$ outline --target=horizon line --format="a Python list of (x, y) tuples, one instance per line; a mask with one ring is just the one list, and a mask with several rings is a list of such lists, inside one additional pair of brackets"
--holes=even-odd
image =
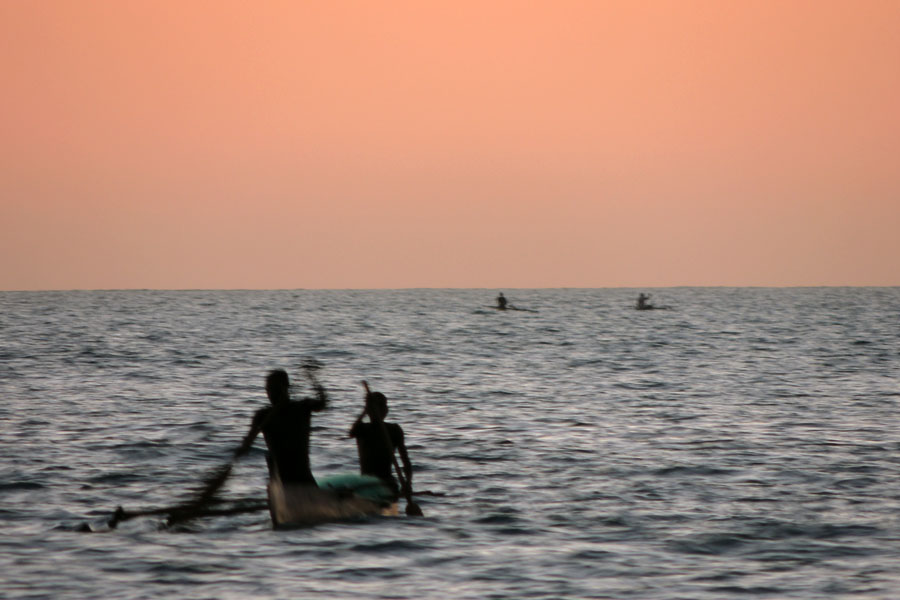
[(145, 288), (141, 287), (127, 288), (50, 288), (28, 289), (0, 289), (0, 293), (40, 293), (63, 292), (144, 292), (148, 291), (171, 292), (250, 292), (273, 291), (402, 291), (425, 290), (611, 290), (696, 289), (737, 289), (741, 288), (756, 289), (804, 289), (827, 288), (898, 288), (900, 284), (882, 284), (860, 285), (845, 284), (791, 285), (735, 285), (719, 284), (699, 285), (685, 284), (683, 285), (659, 285), (637, 286), (629, 285), (607, 286), (563, 286), (529, 287), (514, 286), (504, 287), (458, 287), (424, 286), (371, 288), (363, 287), (358, 288), (348, 287), (303, 287), (291, 288), (287, 287), (259, 288), (242, 287), (226, 288)]

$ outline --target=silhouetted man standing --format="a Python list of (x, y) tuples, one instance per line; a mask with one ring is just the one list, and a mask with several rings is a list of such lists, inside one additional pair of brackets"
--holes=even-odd
[(280, 368), (270, 372), (266, 380), (266, 391), (272, 406), (260, 409), (254, 415), (250, 430), (243, 440), (242, 448), (248, 449), (257, 435), (262, 432), (268, 449), (267, 460), (270, 478), (279, 479), (286, 484), (304, 484), (317, 485), (311, 472), (309, 460), (309, 442), (312, 412), (317, 412), (326, 408), (328, 400), (324, 388), (315, 382), (316, 399), (306, 398), (296, 401), (290, 399), (290, 383), (287, 373)]

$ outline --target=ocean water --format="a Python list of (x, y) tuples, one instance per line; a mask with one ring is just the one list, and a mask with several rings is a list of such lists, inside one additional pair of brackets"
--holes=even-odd
[[(610, 289), (504, 290), (511, 303), (537, 312), (491, 309), (498, 290), (4, 292), (0, 303), (0, 597), (93, 599), (396, 598), (881, 599), (900, 598), (900, 288), (670, 288), (653, 290)], [(298, 365), (312, 357), (324, 363), (320, 375), (333, 400), (328, 411), (315, 415), (310, 458), (318, 476), (355, 471), (357, 451), (345, 432), (363, 405), (362, 379), (389, 396), (392, 419), (404, 427), (412, 460), (423, 518), (385, 517), (285, 531), (272, 530), (267, 512), (205, 518), (170, 529), (154, 516), (131, 519), (110, 532), (101, 526), (118, 504), (132, 510), (171, 505), (188, 497), (202, 478), (224, 463), (245, 434), (254, 411), (266, 403), (262, 382), (269, 368), (284, 367), (294, 377), (296, 397), (309, 392)], [(265, 499), (266, 472), (262, 441), (240, 462), (222, 491), (225, 499)], [(669, 310), (633, 310), (639, 290)]]

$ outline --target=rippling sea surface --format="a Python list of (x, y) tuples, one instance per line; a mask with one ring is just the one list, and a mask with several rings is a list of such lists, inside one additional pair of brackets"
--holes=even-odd
[[(900, 590), (900, 288), (668, 288), (648, 291), (669, 310), (634, 311), (635, 289), (504, 290), (511, 304), (538, 312), (493, 310), (497, 290), (0, 292), (0, 597), (96, 599), (242, 598), (631, 598), (648, 599), (799, 598), (896, 599)], [(267, 403), (262, 383), (269, 368), (285, 367), (295, 380), (295, 397), (309, 392), (298, 366), (309, 357), (319, 359), (333, 405), (315, 416), (310, 458), (316, 476), (355, 471), (358, 457), (346, 431), (363, 404), (362, 378), (389, 396), (392, 420), (403, 424), (413, 462), (424, 518), (388, 517), (275, 532), (265, 511), (201, 519), (175, 528), (164, 528), (158, 516), (129, 520), (111, 532), (100, 526), (118, 505), (134, 510), (170, 505), (188, 497), (200, 480), (225, 462), (246, 432), (253, 411)], [(222, 492), (226, 499), (265, 499), (266, 470), (262, 440), (239, 462)], [(87, 522), (99, 532), (78, 531)]]

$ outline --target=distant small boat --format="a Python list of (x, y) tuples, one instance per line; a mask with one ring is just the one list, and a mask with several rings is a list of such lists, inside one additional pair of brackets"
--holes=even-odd
[(509, 305), (503, 307), (495, 305), (492, 305), (487, 308), (492, 308), (499, 311), (518, 311), (535, 313), (539, 312), (538, 310), (518, 307)]
[(284, 484), (278, 479), (271, 479), (268, 485), (268, 506), (274, 528), (300, 527), (332, 522), (358, 519), (374, 516), (393, 516), (398, 514), (397, 503), (389, 489), (378, 479), (370, 476), (351, 474), (344, 474), (320, 479), (319, 486), (296, 484)]

